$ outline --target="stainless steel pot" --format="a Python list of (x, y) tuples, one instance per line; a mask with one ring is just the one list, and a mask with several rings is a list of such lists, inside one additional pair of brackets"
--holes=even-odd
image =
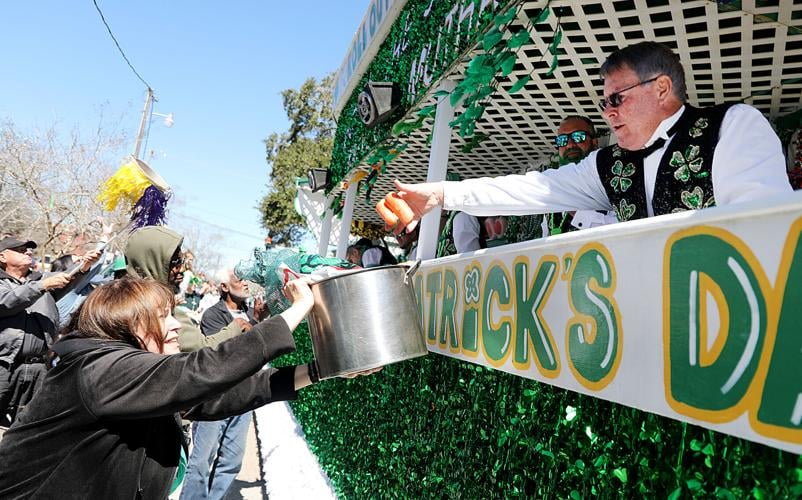
[(402, 265), (386, 266), (361, 270), (325, 279), (313, 284), (311, 288), (316, 299), (308, 318), (313, 347), (321, 379), (365, 370), (428, 354), (410, 277), (417, 268), (418, 263), (410, 267)]

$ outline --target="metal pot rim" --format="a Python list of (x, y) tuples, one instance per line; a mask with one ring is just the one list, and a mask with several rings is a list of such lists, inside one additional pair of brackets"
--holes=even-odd
[(325, 278), (311, 283), (310, 286), (319, 285), (338, 278), (374, 271), (386, 269), (399, 268), (408, 269), (415, 263), (413, 262), (391, 265), (380, 266), (368, 268), (356, 269)]

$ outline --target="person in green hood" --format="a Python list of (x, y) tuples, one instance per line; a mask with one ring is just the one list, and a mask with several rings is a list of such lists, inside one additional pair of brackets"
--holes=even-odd
[[(184, 238), (174, 231), (164, 226), (149, 226), (135, 230), (129, 238), (124, 252), (127, 263), (128, 274), (133, 277), (153, 279), (171, 287), (177, 292), (183, 277), (182, 243)], [(224, 341), (242, 334), (245, 329), (242, 321), (236, 319), (216, 334), (207, 336), (203, 335), (197, 323), (192, 319), (184, 308), (176, 307), (172, 315), (182, 324), (179, 333), (179, 344), (182, 352), (191, 352), (206, 347), (215, 347)]]

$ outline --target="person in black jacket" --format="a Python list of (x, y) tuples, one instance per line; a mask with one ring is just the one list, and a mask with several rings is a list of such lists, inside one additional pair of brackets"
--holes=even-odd
[(248, 411), (273, 401), (295, 399), (297, 390), (318, 380), (315, 364), (262, 370), (264, 363), (295, 349), (291, 332), (311, 309), (314, 300), (307, 283), (297, 279), (284, 288), (293, 305), (282, 314), (255, 325), (248, 334), (231, 339), (214, 348), (204, 348), (192, 353), (179, 353), (178, 336), (179, 323), (171, 316), (174, 298), (171, 288), (152, 280), (125, 278), (99, 287), (84, 302), (73, 324), (77, 329), (54, 344), (53, 351), (58, 355), (39, 393), (20, 415), (0, 443), (0, 498), (123, 498), (166, 499), (185, 450), (179, 425), (179, 411), (190, 420), (217, 420)]
[[(192, 438), (193, 446), (187, 465), (187, 469), (180, 496), (181, 500), (223, 499), (240, 470), (246, 447), (247, 434), (251, 420), (251, 412), (245, 413), (217, 421), (194, 422), (192, 426)], [(205, 335), (212, 335), (218, 332), (234, 321), (242, 321), (244, 331), (250, 330), (256, 322), (246, 302), (250, 294), (247, 282), (237, 277), (232, 269), (222, 269), (217, 277), (220, 288), (220, 300), (203, 313), (200, 324), (201, 332)]]

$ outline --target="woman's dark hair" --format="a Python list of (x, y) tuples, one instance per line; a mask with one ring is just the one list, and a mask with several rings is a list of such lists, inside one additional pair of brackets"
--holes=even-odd
[(163, 348), (164, 340), (160, 321), (166, 311), (173, 310), (175, 297), (171, 289), (165, 285), (154, 280), (126, 277), (106, 283), (90, 293), (79, 309), (74, 315), (68, 326), (73, 329), (73, 336), (84, 338), (97, 338), (122, 341), (144, 350), (145, 346), (137, 335), (137, 331), (143, 331), (145, 337), (154, 341), (161, 352)]

